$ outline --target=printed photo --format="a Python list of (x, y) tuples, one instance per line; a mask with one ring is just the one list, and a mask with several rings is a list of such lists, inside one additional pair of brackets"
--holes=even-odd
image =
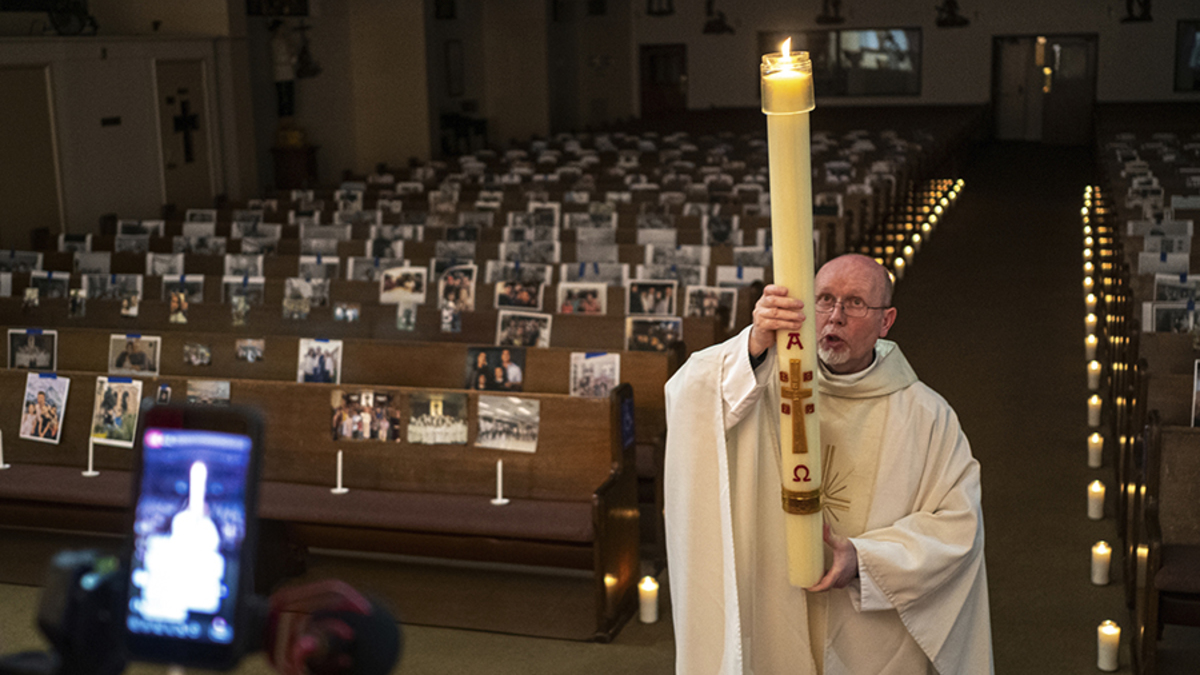
[(559, 242), (559, 228), (550, 226), (510, 226), (502, 229), (502, 242), (510, 243), (529, 242)]
[(188, 209), (185, 214), (185, 223), (215, 223), (217, 220), (217, 209)]
[(107, 251), (99, 251), (97, 252), (75, 252), (73, 258), (73, 269), (76, 274), (111, 274), (111, 253)]
[(476, 242), (472, 241), (437, 241), (435, 244), (435, 257), (440, 258), (461, 261), (468, 261), (476, 259)]
[(230, 382), (217, 380), (187, 380), (186, 401), (191, 404), (226, 407), (230, 405)]
[(511, 310), (499, 310), (497, 318), (497, 328), (496, 345), (501, 346), (538, 347), (549, 347), (553, 315), (540, 313)]
[(352, 256), (347, 258), (346, 281), (356, 281), (379, 282), (385, 269), (406, 266), (406, 261), (390, 258), (382, 259), (363, 256)]
[(380, 279), (380, 304), (394, 304), (404, 301), (415, 302), (419, 304), (425, 302), (427, 270), (421, 267), (410, 267), (406, 266), (389, 268), (384, 271)]
[(1144, 302), (1142, 324), (1145, 330), (1152, 332), (1186, 333), (1192, 330), (1194, 312), (1189, 310), (1186, 302)]
[(184, 254), (180, 253), (171, 254), (161, 253), (146, 253), (145, 272), (147, 275), (168, 277), (173, 276), (177, 277), (184, 274)]
[(157, 376), (159, 372), (159, 361), (162, 337), (131, 334), (111, 334), (110, 339), (108, 362), (108, 373), (117, 375)]
[(169, 312), (168, 319), (170, 323), (177, 324), (186, 324), (188, 320), (189, 305), (186, 291), (175, 291), (168, 294), (168, 306)]
[(0, 254), (0, 272), (31, 272), (35, 270), (41, 270), (43, 261), (43, 254), (38, 252), (20, 251), (11, 250)]
[(320, 307), (329, 306), (330, 300), (330, 294), (331, 280), (326, 278), (310, 278), (290, 277), (285, 280), (284, 295), (285, 309), (290, 301), (307, 303), (308, 307)]
[(173, 277), (164, 277), (162, 281), (162, 298), (168, 300), (174, 293), (183, 293), (188, 303), (193, 304), (203, 302), (204, 298), (204, 275), (182, 275)]
[(186, 365), (195, 366), (207, 366), (211, 364), (211, 350), (209, 345), (196, 342), (185, 342), (183, 349), (183, 360)]
[(315, 255), (337, 257), (339, 240), (331, 237), (323, 237), (321, 238), (306, 238), (300, 240), (300, 251), (302, 255)]
[(279, 243), (280, 239), (276, 237), (247, 237), (240, 240), (240, 253), (248, 255), (272, 255), (278, 253)]
[(340, 262), (336, 256), (329, 257), (321, 256), (300, 256), (298, 266), (298, 276), (304, 278), (332, 280), (340, 277)]
[(339, 389), (332, 392), (331, 399), (332, 414), (331, 423), (331, 433), (333, 441), (350, 440), (400, 441), (402, 437), (401, 422), (403, 415), (398, 394), (377, 390), (345, 391)]
[(141, 399), (142, 380), (123, 377), (113, 377), (97, 376), (96, 387), (90, 435), (95, 444), (133, 448)]
[(28, 329), (8, 329), (8, 368), (19, 369), (52, 371), (57, 369), (57, 340), (58, 334), (56, 330)]
[(235, 346), (236, 358), (239, 360), (254, 363), (263, 360), (265, 352), (265, 340), (261, 339), (236, 339)]
[(750, 267), (771, 267), (773, 263), (771, 250), (765, 246), (738, 246), (733, 248), (733, 262), (735, 266)]
[(636, 277), (641, 280), (658, 279), (664, 280), (671, 279), (676, 281), (681, 285), (705, 285), (707, 268), (703, 266), (687, 265), (637, 265)]
[(12, 272), (0, 272), (0, 297), (11, 297), (12, 293)]
[(675, 300), (678, 282), (671, 280), (639, 280), (629, 282), (626, 288), (626, 313), (633, 315), (657, 315), (670, 316), (675, 314)]
[(483, 348), (473, 347), (468, 349), (464, 388), (475, 390), (504, 391), (523, 391), (523, 376), (525, 365), (525, 352), (524, 348), (495, 347)]
[(610, 286), (624, 286), (629, 278), (629, 266), (625, 263), (613, 263), (588, 262), (576, 264), (568, 263), (560, 266), (561, 282), (577, 282), (600, 283)]
[(684, 317), (718, 317), (727, 330), (733, 330), (736, 318), (737, 289), (733, 288), (698, 286), (686, 287)]
[(226, 254), (224, 262), (224, 276), (249, 277), (259, 277), (263, 276), (263, 255), (233, 254)]
[(725, 215), (710, 214), (702, 216), (701, 223), (704, 245), (740, 245), (742, 240), (742, 234), (739, 228), (740, 217), (736, 215)]
[(141, 299), (143, 292), (143, 276), (136, 274), (86, 274), (81, 279), (80, 288), (84, 291), (89, 300), (123, 300), (131, 296)]
[(637, 229), (671, 229), (675, 228), (675, 218), (673, 215), (661, 213), (642, 213), (637, 215), (636, 222)]
[(478, 447), (532, 453), (536, 451), (540, 420), (540, 400), (506, 396), (480, 395), (478, 402), (478, 431), (475, 444)]
[(570, 396), (598, 398), (607, 397), (620, 382), (620, 353), (596, 353), (574, 352), (571, 356), (571, 365), (569, 391)]
[(553, 271), (553, 266), (548, 264), (528, 264), (488, 260), (485, 267), (485, 283), (515, 282), (528, 283), (540, 283), (547, 284), (552, 281)]
[(607, 285), (598, 283), (565, 282), (558, 285), (557, 290), (558, 297), (557, 302), (558, 312), (565, 314), (590, 314), (601, 315), (606, 314), (607, 296)]
[(81, 318), (86, 316), (86, 310), (87, 292), (82, 288), (76, 289), (74, 288), (69, 290), (68, 313), (68, 318)]
[(150, 236), (127, 236), (117, 235), (114, 239), (113, 251), (119, 253), (135, 253), (144, 254), (149, 252)]
[(408, 332), (414, 331), (416, 327), (418, 303), (408, 300), (397, 302), (396, 326), (398, 330)]
[(29, 287), (37, 289), (39, 300), (66, 298), (68, 297), (70, 273), (35, 270), (30, 272)]
[(159, 220), (119, 220), (117, 224), (117, 230), (116, 234), (119, 236), (164, 236), (165, 221)]
[(350, 322), (356, 322), (360, 320), (361, 316), (361, 304), (357, 303), (338, 302), (334, 304), (333, 317), (335, 321)]
[(666, 318), (626, 317), (626, 331), (627, 351), (666, 351), (672, 343), (682, 340), (682, 319), (677, 317)]
[(452, 307), (459, 312), (471, 311), (475, 310), (475, 281), (478, 269), (473, 265), (460, 265), (447, 269), (438, 279), (438, 289), (439, 307)]
[(297, 368), (297, 382), (340, 383), (343, 348), (341, 340), (310, 339), (305, 338), (300, 340)]
[(494, 285), (494, 308), (499, 309), (510, 307), (530, 309), (537, 311), (542, 309), (543, 284), (529, 284), (518, 282), (500, 282)]
[(765, 267), (746, 267), (734, 265), (718, 265), (716, 269), (716, 284), (720, 287), (737, 287), (748, 286), (756, 282), (764, 284), (765, 276)]
[(674, 246), (677, 244), (678, 234), (675, 229), (645, 229), (641, 230), (637, 230), (636, 243), (643, 246), (653, 245), (662, 246)]
[(466, 393), (417, 391), (409, 395), (410, 413), (406, 436), (409, 444), (435, 445), (452, 444), (462, 445), (468, 442), (468, 397)]
[(479, 229), (489, 228), (493, 225), (495, 214), (489, 211), (459, 211), (457, 215), (457, 220), (459, 227), (473, 227)]
[(394, 259), (399, 260), (404, 258), (404, 241), (379, 238), (373, 238), (366, 241), (364, 253), (367, 258)]
[(601, 245), (616, 246), (616, 234), (617, 230), (614, 228), (591, 228), (576, 230), (577, 259), (579, 246), (590, 245)]
[(181, 236), (172, 237), (172, 253), (179, 253), (201, 255), (226, 255), (226, 238), (211, 236)]
[(27, 373), (19, 433), (19, 438), (55, 444), (59, 443), (61, 436), (62, 422), (65, 412), (70, 382), (70, 378), (58, 376), (52, 373)]
[(227, 276), (222, 278), (222, 301), (227, 304), (232, 304), (235, 298), (242, 297), (247, 305), (254, 306), (264, 304), (265, 292), (265, 277), (241, 277)]
[(674, 265), (705, 266), (709, 265), (710, 249), (706, 246), (691, 245), (674, 247), (666, 246), (650, 245), (645, 247), (645, 264), (650, 265)]
[(610, 230), (616, 230), (618, 222), (616, 212), (600, 213), (581, 213), (573, 212), (564, 215), (565, 223), (566, 228), (583, 230), (581, 229), (596, 228)]
[(516, 243), (501, 243), (499, 247), (499, 256), (501, 261), (540, 264), (551, 264), (560, 262), (561, 254), (561, 244), (556, 241), (527, 241)]

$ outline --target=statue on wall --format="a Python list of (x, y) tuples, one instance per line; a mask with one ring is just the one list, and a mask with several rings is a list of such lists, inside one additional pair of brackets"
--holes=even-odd
[(944, 0), (941, 4), (936, 7), (937, 14), (936, 25), (939, 27), (964, 27), (969, 24), (969, 20), (960, 14), (959, 6), (957, 0)]
[(1151, 6), (1152, 0), (1126, 0), (1127, 16), (1121, 19), (1122, 23), (1137, 22), (1147, 22), (1152, 21), (1151, 10)]
[(705, 34), (735, 34), (735, 29), (728, 22), (725, 12), (715, 9), (715, 0), (706, 0), (706, 22), (702, 32)]
[(294, 33), (284, 20), (274, 20), (268, 25), (272, 35), (270, 41), (277, 105), (277, 115), (282, 120), (294, 118), (295, 113), (295, 90), (296, 68), (299, 56)]

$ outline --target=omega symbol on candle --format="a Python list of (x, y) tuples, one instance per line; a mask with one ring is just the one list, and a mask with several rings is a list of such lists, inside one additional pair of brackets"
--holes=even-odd
[[(794, 470), (794, 475), (793, 482), (811, 482), (810, 472), (807, 466), (803, 465), (797, 465)], [(802, 478), (800, 474), (801, 469), (804, 473)]]

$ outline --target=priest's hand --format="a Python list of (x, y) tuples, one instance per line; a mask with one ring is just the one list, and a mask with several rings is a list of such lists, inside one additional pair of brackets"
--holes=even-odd
[(770, 347), (776, 344), (776, 330), (791, 332), (799, 331), (805, 319), (805, 315), (801, 310), (804, 304), (800, 299), (787, 298), (788, 288), (776, 285), (767, 285), (753, 312), (753, 321), (749, 339), (749, 352), (751, 357), (757, 358)]
[(824, 524), (824, 541), (834, 552), (832, 566), (818, 583), (806, 590), (813, 592), (827, 591), (831, 588), (843, 588), (858, 576), (858, 565), (857, 552), (854, 545), (848, 538), (832, 533), (828, 524)]

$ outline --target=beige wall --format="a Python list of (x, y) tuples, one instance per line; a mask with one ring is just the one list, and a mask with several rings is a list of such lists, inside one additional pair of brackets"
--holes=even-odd
[[(202, 36), (220, 36), (229, 35), (230, 16), (229, 11), (229, 0), (88, 0), (89, 11), (96, 19), (103, 35), (145, 35), (154, 33), (153, 22), (161, 21), (158, 34)], [(243, 15), (245, 3), (241, 2)]]
[(493, 145), (506, 145), (512, 137), (523, 141), (533, 135), (545, 135), (549, 133), (548, 65), (546, 52), (547, 16), (545, 0), (492, 0), (484, 6), (485, 92), (484, 114), (489, 120), (489, 139)]
[(0, 67), (0, 90), (6, 93), (0, 97), (0, 158), (5, 158), (0, 164), (0, 204), (4, 204), (4, 215), (0, 223), (0, 249), (26, 249), (30, 247), (30, 231), (43, 226), (56, 233), (60, 231), (62, 222), (48, 87), (48, 66), (31, 65), (13, 68)]

